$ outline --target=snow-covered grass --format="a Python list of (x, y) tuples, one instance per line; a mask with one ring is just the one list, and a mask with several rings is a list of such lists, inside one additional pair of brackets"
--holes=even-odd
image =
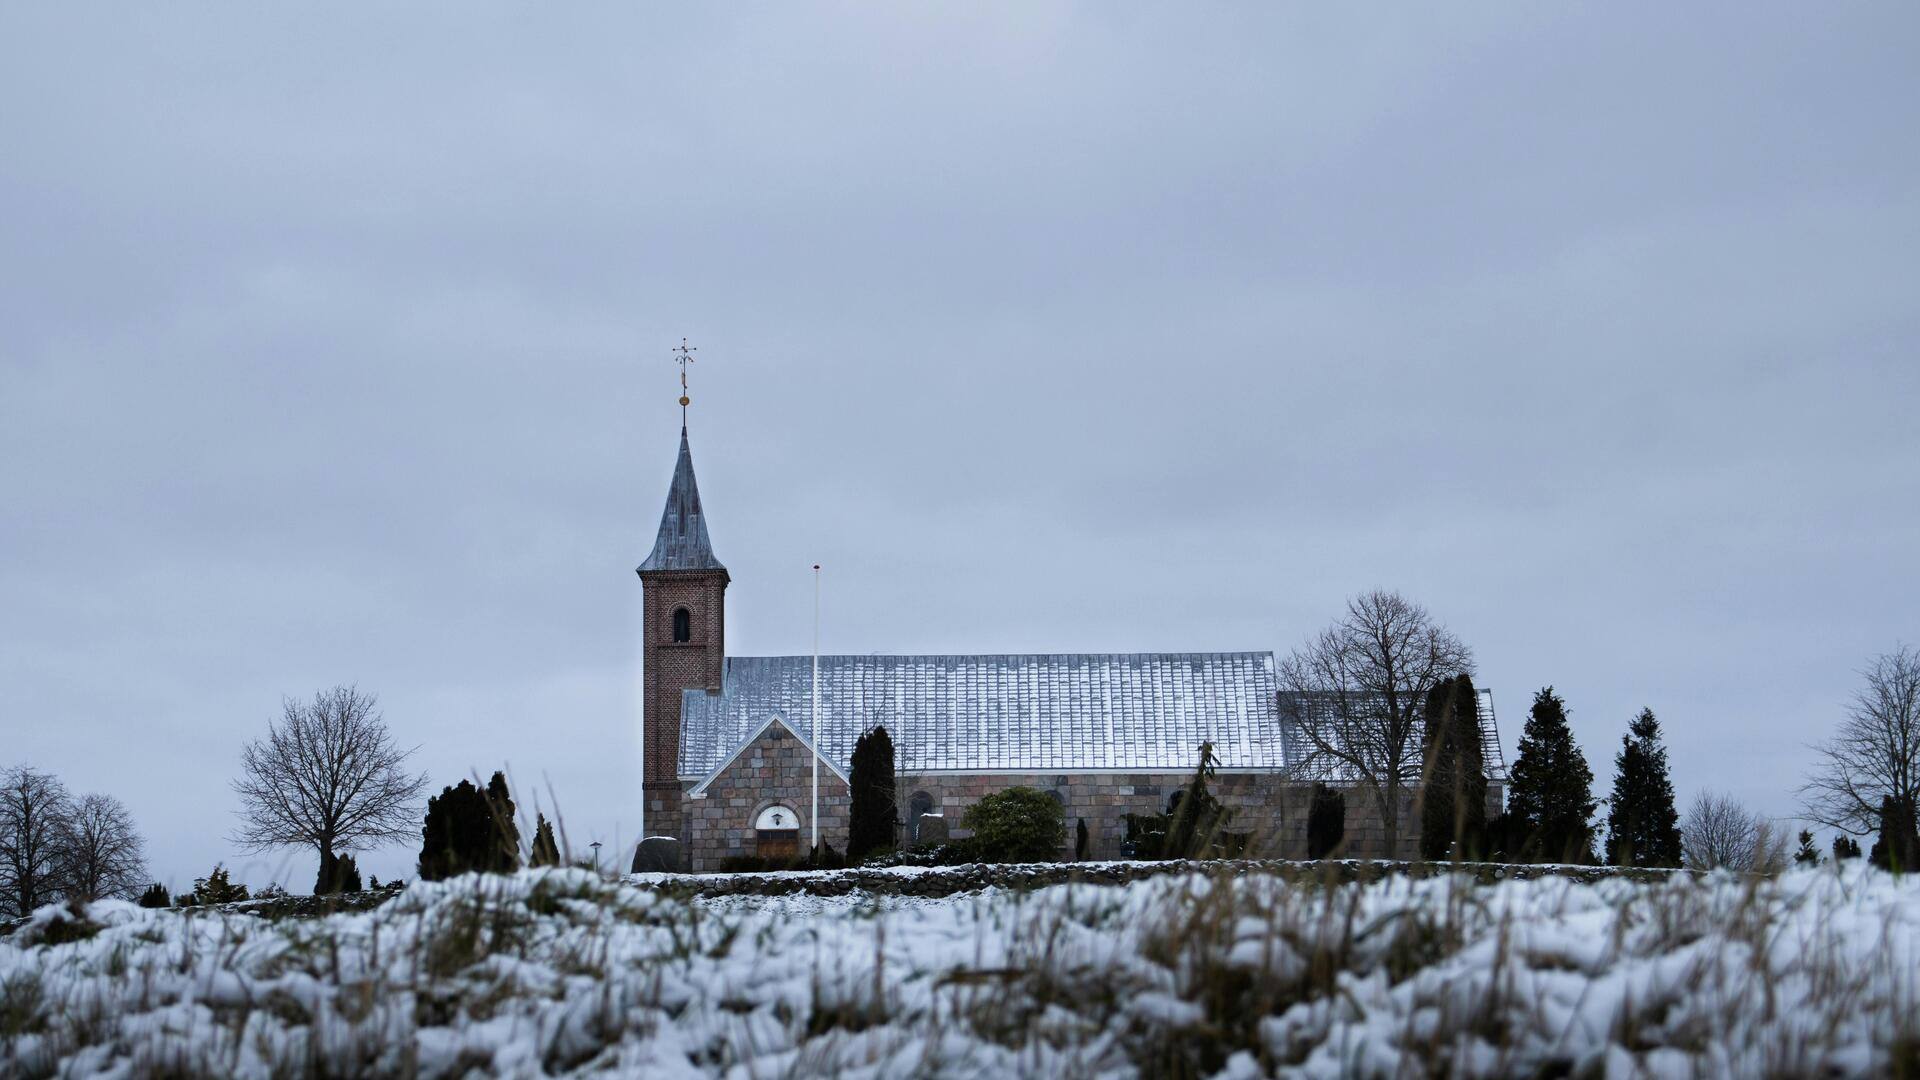
[(1182, 873), (1117, 886), (1061, 885), (1023, 893), (993, 889), (935, 899), (872, 895), (680, 899), (573, 870), (421, 883), (374, 911), (272, 922), (240, 913), (96, 905), (81, 919), (50, 908), (0, 944), (0, 1076), (529, 1075), (576, 1071), (672, 1076), (968, 1076), (1535, 1075), (1862, 1075), (1920, 1071), (1920, 883), (1854, 865), (1761, 879), (1679, 877), (1656, 882), (1393, 877), (1367, 884), (1303, 884), (1260, 873), (1231, 878)]

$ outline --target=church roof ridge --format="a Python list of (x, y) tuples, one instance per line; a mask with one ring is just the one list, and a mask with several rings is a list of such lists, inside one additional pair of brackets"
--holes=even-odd
[[(883, 652), (820, 654), (820, 662), (909, 661), (999, 661), (1022, 660), (1068, 661), (1080, 659), (1108, 662), (1133, 659), (1142, 661), (1191, 659), (1272, 657), (1273, 650), (1246, 649), (1242, 650), (1153, 650), (1131, 651), (1050, 651), (971, 653), (901, 653)], [(752, 656), (728, 656), (727, 661), (789, 662), (812, 659), (811, 654), (772, 654)]]
[(703, 513), (692, 463), (687, 428), (683, 423), (677, 460), (654, 546), (647, 558), (636, 570), (641, 573), (660, 571), (724, 571), (725, 567), (714, 554)]

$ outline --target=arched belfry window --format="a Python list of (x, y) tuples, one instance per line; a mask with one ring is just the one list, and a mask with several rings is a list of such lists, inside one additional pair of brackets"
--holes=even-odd
[(672, 617), (672, 642), (691, 642), (691, 613), (688, 608), (682, 607), (675, 610)]

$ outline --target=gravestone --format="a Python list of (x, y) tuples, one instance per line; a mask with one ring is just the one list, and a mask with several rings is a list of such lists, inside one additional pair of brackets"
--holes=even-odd
[(646, 837), (637, 845), (632, 864), (632, 873), (683, 873), (686, 864), (682, 844), (677, 838), (661, 836)]
[(938, 814), (926, 813), (918, 817), (917, 846), (938, 846), (948, 842), (949, 834), (946, 819)]

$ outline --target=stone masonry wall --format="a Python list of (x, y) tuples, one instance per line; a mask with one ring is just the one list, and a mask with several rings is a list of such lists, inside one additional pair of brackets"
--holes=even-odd
[[(1178, 772), (982, 774), (932, 773), (902, 775), (895, 782), (903, 821), (916, 791), (932, 796), (934, 812), (943, 815), (952, 835), (965, 835), (961, 822), (966, 809), (988, 794), (1018, 785), (1058, 793), (1064, 809), (1069, 855), (1077, 819), (1087, 821), (1093, 859), (1121, 858), (1125, 832), (1124, 815), (1166, 813), (1170, 796), (1191, 781), (1191, 771)], [(1233, 812), (1231, 830), (1251, 833), (1250, 854), (1268, 858), (1304, 858), (1306, 853), (1306, 818), (1312, 787), (1276, 773), (1216, 773), (1209, 786), (1212, 795)], [(1386, 852), (1384, 829), (1375, 801), (1363, 791), (1346, 790), (1345, 858), (1416, 858), (1419, 820), (1413, 794), (1403, 797), (1397, 852)], [(1490, 814), (1499, 812), (1500, 794), (1497, 783), (1490, 792)]]
[[(960, 823), (967, 808), (989, 793), (1020, 785), (1060, 794), (1067, 827), (1067, 842), (1061, 857), (1070, 856), (1076, 820), (1087, 820), (1093, 859), (1121, 858), (1125, 831), (1124, 814), (1164, 814), (1170, 795), (1190, 782), (1190, 771), (1133, 773), (903, 774), (896, 779), (896, 790), (903, 822), (915, 792), (926, 792), (954, 835), (966, 835)], [(703, 797), (684, 801), (685, 837), (692, 870), (713, 870), (727, 857), (755, 853), (754, 821), (763, 809), (778, 802), (795, 810), (802, 822), (801, 845), (807, 844), (810, 755), (805, 743), (776, 721), (709, 786)], [(1214, 797), (1233, 811), (1232, 830), (1253, 834), (1249, 854), (1265, 858), (1305, 858), (1306, 819), (1312, 786), (1275, 773), (1218, 773), (1209, 785)], [(1411, 792), (1403, 799), (1397, 852), (1386, 852), (1383, 826), (1374, 800), (1364, 791), (1348, 788), (1345, 842), (1338, 856), (1350, 858), (1417, 858), (1418, 810)], [(843, 852), (846, 844), (848, 793), (846, 784), (824, 767), (821, 784), (821, 839)], [(1490, 789), (1489, 814), (1499, 813), (1502, 794), (1497, 783)]]
[[(702, 795), (683, 799), (686, 850), (694, 872), (717, 869), (724, 858), (756, 854), (754, 823), (761, 811), (777, 803), (793, 809), (800, 822), (799, 848), (804, 852), (810, 842), (811, 756), (807, 744), (776, 720), (717, 776)], [(820, 773), (820, 831), (821, 841), (844, 853), (848, 826), (849, 791), (847, 785), (823, 763)]]

